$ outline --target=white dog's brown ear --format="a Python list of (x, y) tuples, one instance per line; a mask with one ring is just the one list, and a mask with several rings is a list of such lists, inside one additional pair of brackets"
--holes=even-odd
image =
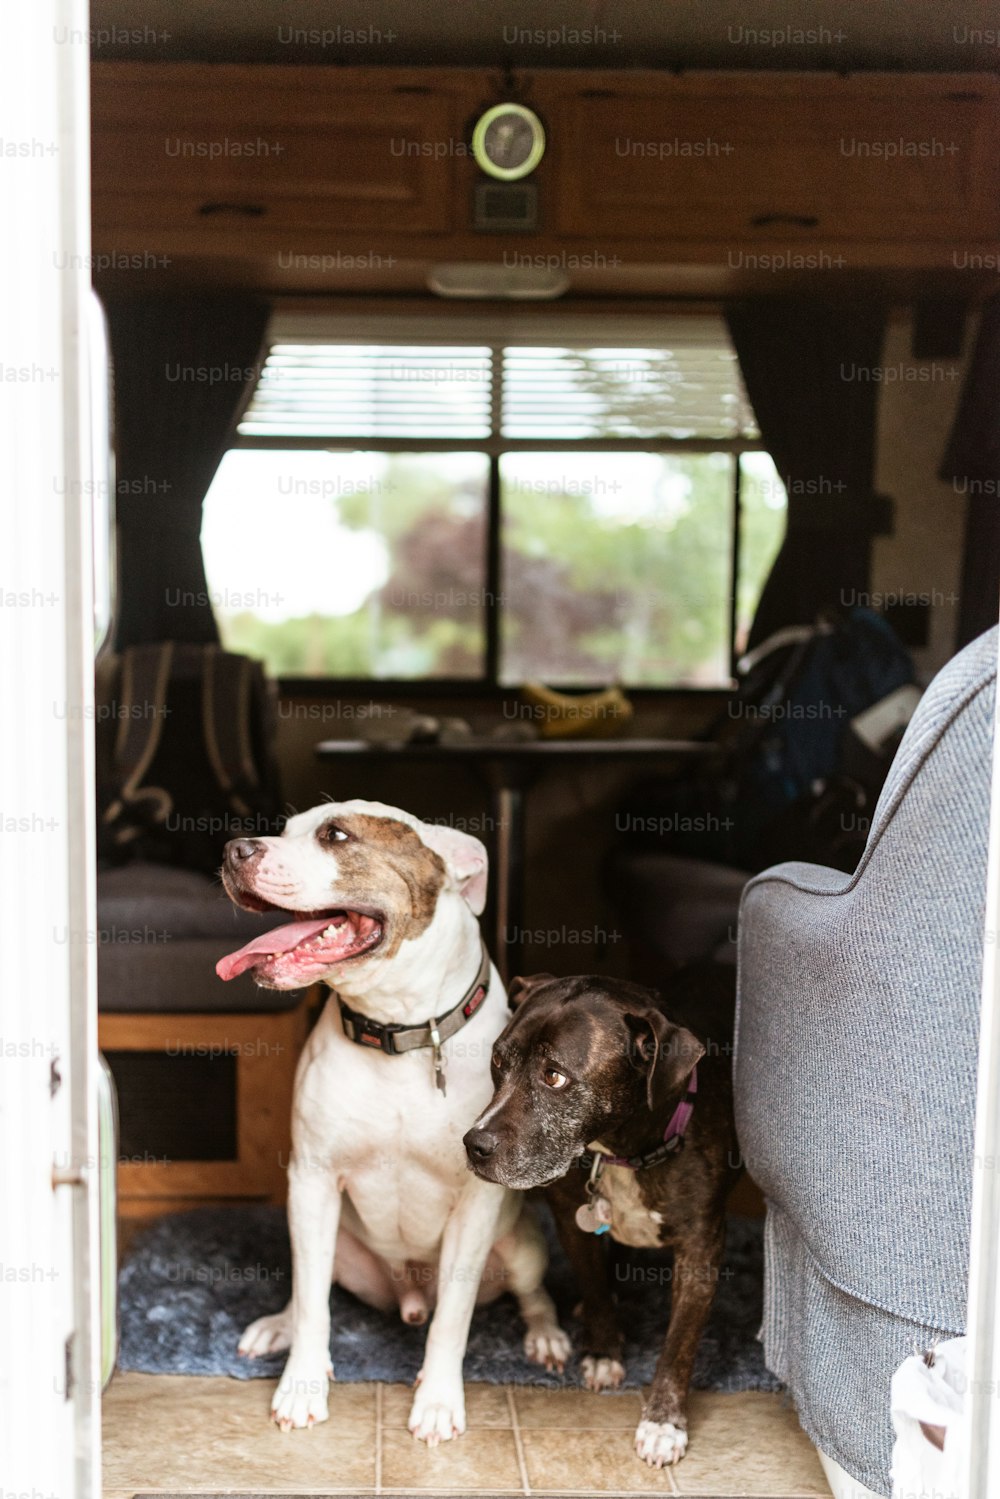
[(488, 856), (484, 845), (472, 835), (443, 824), (424, 823), (421, 827), (421, 837), (424, 843), (441, 857), (456, 887), (476, 915), (481, 914), (486, 904), (488, 877)]
[(535, 975), (514, 977), (508, 986), (507, 993), (508, 1002), (511, 1010), (515, 1010), (536, 988), (554, 980), (555, 976), (548, 973), (541, 973)]

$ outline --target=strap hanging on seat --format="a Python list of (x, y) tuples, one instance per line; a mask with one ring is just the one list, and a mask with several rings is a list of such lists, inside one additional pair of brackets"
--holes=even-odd
[(214, 645), (205, 645), (203, 649), (202, 682), (202, 717), (205, 746), (216, 780), (229, 799), (235, 811), (247, 817), (252, 811), (251, 803), (243, 793), (253, 793), (260, 785), (249, 738), (250, 710), (254, 671), (260, 669), (250, 658), (227, 652)]
[[(141, 821), (164, 822), (173, 804), (171, 794), (163, 787), (143, 786), (142, 781), (156, 755), (165, 722), (167, 693), (174, 653), (173, 642), (130, 647), (123, 653), (120, 688), (116, 696), (119, 722), (114, 751), (114, 771), (118, 792), (104, 813), (104, 822), (114, 824), (127, 811), (133, 811), (145, 803), (151, 804)], [(141, 832), (141, 824), (134, 823), (117, 831), (116, 841), (127, 842)]]

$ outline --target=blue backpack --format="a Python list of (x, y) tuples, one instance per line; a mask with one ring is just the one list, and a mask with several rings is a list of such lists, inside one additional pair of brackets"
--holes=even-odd
[(873, 808), (899, 738), (877, 754), (866, 748), (850, 729), (853, 718), (916, 679), (912, 661), (889, 624), (874, 612), (857, 606), (844, 615), (823, 616), (813, 625), (784, 629), (767, 639), (740, 663), (738, 691), (708, 734), (718, 752), (672, 780), (643, 785), (629, 800), (627, 825), (641, 830), (637, 841), (651, 847), (642, 830), (656, 831), (656, 848), (755, 871), (786, 859), (806, 858), (853, 869), (867, 829), (865, 810)]

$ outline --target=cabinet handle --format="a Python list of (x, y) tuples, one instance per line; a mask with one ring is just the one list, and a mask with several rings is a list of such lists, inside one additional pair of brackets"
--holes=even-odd
[(816, 228), (819, 223), (818, 217), (811, 215), (803, 215), (780, 213), (755, 215), (750, 222), (753, 227), (768, 227), (774, 225), (785, 225), (803, 228)]
[(249, 203), (227, 202), (210, 202), (201, 205), (197, 211), (199, 215), (204, 216), (226, 215), (238, 217), (248, 217), (255, 218), (264, 216), (267, 210), (264, 205)]

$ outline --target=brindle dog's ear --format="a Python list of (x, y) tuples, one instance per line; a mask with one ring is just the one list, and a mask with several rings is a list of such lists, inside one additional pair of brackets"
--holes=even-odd
[(553, 981), (555, 976), (547, 972), (529, 976), (518, 976), (513, 978), (508, 986), (507, 995), (510, 1008), (514, 1010), (537, 988), (546, 983)]
[(665, 1109), (697, 1062), (706, 1053), (703, 1044), (687, 1029), (673, 1025), (659, 1010), (651, 1009), (641, 1014), (627, 1013), (625, 1019), (633, 1044), (632, 1061), (646, 1076), (647, 1103), (652, 1112), (657, 1113)]

